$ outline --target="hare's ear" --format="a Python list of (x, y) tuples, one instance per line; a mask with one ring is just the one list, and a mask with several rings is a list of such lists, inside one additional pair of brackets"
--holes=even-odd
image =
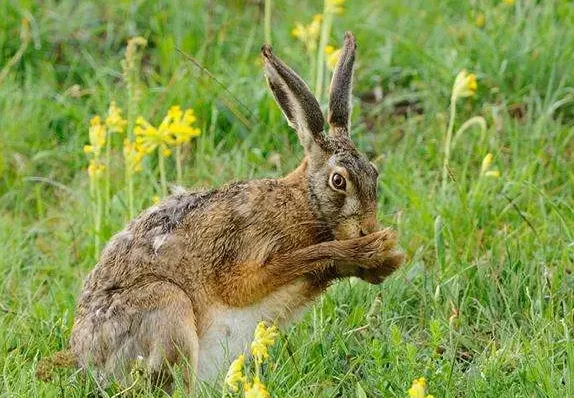
[(308, 153), (314, 143), (318, 144), (323, 149), (326, 144), (326, 136), (324, 132), (324, 118), (318, 102), (308, 87), (300, 77), (289, 67), (282, 61), (273, 54), (270, 46), (264, 45), (261, 50), (264, 61), (264, 66), (266, 78), (269, 86), (277, 102), (291, 127), (295, 129), (301, 143)]
[(351, 32), (346, 32), (345, 37), (344, 45), (333, 75), (330, 88), (330, 93), (328, 113), (328, 122), (331, 128), (330, 135), (340, 135), (349, 136), (350, 126), (351, 103), (353, 72), (356, 44), (355, 39)]

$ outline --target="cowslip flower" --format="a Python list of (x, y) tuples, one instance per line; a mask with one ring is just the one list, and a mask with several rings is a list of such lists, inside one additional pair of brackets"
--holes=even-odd
[(129, 139), (125, 139), (123, 145), (123, 153), (127, 169), (131, 173), (136, 173), (142, 171), (142, 167), (141, 164), (146, 154), (146, 152), (142, 146), (136, 142), (130, 141)]
[(179, 106), (174, 106), (169, 109), (167, 114), (159, 126), (155, 127), (140, 115), (136, 120), (136, 125), (135, 130), (137, 144), (141, 145), (144, 152), (150, 153), (158, 149), (162, 157), (168, 157), (172, 154), (170, 147), (177, 146), (189, 142), (191, 138), (200, 134), (200, 130), (191, 126), (197, 120), (192, 109), (187, 109), (184, 113)]
[(91, 159), (87, 170), (89, 175), (90, 179), (96, 179), (100, 177), (103, 173), (105, 169), (105, 165), (104, 165), (97, 160), (98, 159), (92, 158), (94, 159)]
[(329, 45), (325, 47), (325, 52), (327, 56), (326, 63), (330, 70), (334, 70), (336, 66), (342, 52), (342, 49), (335, 49), (335, 47), (330, 45)]
[(226, 375), (224, 383), (234, 392), (237, 392), (239, 389), (239, 383), (244, 382), (243, 370), (245, 362), (245, 355), (241, 354), (238, 358), (233, 361)]
[(160, 129), (155, 127), (140, 115), (136, 120), (136, 126), (134, 130), (136, 137), (136, 143), (141, 146), (144, 152), (148, 154), (153, 152), (154, 150), (159, 149), (161, 155), (165, 157), (170, 156), (171, 152), (168, 146), (171, 145), (175, 145), (175, 139), (168, 129), (160, 125)]
[(410, 389), (408, 390), (409, 398), (435, 398), (430, 394), (425, 396), (426, 392), (426, 380), (423, 376), (422, 378), (416, 379), (414, 380)]
[(464, 69), (459, 72), (455, 79), (455, 81), (453, 85), (451, 97), (453, 103), (459, 98), (463, 98), (472, 96), (476, 93), (477, 87), (476, 74), (468, 74), (466, 70)]
[(343, 11), (343, 7), (342, 7), (345, 2), (345, 0), (325, 0), (325, 8), (326, 12), (330, 12), (334, 14), (341, 14)]
[(514, 5), (515, 1), (516, 0), (503, 0), (504, 3), (508, 5)]
[(301, 23), (297, 22), (294, 29), (292, 31), (292, 35), (298, 39), (306, 45), (307, 51), (312, 52), (317, 48), (317, 42), (319, 37), (321, 25), (323, 18), (322, 14), (315, 14), (313, 18), (312, 22), (306, 26)]
[(253, 383), (244, 383), (244, 398), (270, 398), (270, 395), (265, 386), (259, 379), (258, 377), (255, 377)]
[(170, 108), (166, 117), (163, 121), (167, 123), (167, 129), (172, 133), (175, 138), (175, 144), (180, 145), (189, 142), (191, 138), (200, 135), (201, 131), (197, 128), (192, 127), (193, 123), (197, 120), (194, 113), (193, 109), (186, 109), (184, 113), (179, 105)]
[(106, 136), (107, 134), (105, 126), (102, 122), (100, 116), (95, 116), (90, 120), (89, 137), (90, 145), (85, 145), (83, 149), (86, 154), (92, 154), (97, 157), (100, 153), (101, 149), (105, 146), (106, 142)]
[(117, 106), (115, 101), (112, 101), (110, 104), (107, 117), (106, 116), (105, 124), (110, 132), (123, 133), (127, 124), (127, 120), (123, 119), (121, 115), (123, 111)]
[(271, 346), (275, 343), (275, 339), (279, 336), (278, 330), (276, 326), (272, 326), (267, 328), (265, 322), (260, 322), (257, 326), (255, 333), (253, 342), (251, 344), (251, 352), (255, 359), (258, 364), (262, 363), (269, 356), (268, 349)]
[(492, 153), (488, 153), (484, 158), (481, 164), (481, 168), (480, 173), (481, 176), (496, 178), (500, 177), (500, 171), (498, 170), (490, 170), (493, 161), (493, 157)]
[(486, 20), (485, 15), (482, 13), (478, 13), (475, 19), (475, 25), (479, 28), (481, 28), (485, 26)]

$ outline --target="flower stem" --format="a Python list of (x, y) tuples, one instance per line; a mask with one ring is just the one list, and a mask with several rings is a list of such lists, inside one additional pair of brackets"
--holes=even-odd
[(181, 147), (177, 146), (175, 151), (176, 171), (176, 178), (177, 184), (181, 184), (182, 182), (182, 173), (183, 175), (182, 168), (182, 160)]
[(450, 156), (451, 144), (455, 118), (456, 114), (456, 102), (457, 98), (452, 95), (451, 100), (449, 123), (447, 128), (447, 132), (445, 141), (444, 152), (444, 157), (442, 175), (442, 190), (444, 194), (446, 187), (448, 180), (448, 169)]
[(255, 374), (257, 379), (260, 379), (260, 375), (261, 369), (260, 371), (261, 364), (260, 366), (259, 360), (255, 359)]
[(310, 61), (310, 81), (316, 76), (317, 60), (315, 57), (315, 55), (312, 51), (308, 51), (308, 53)]
[(105, 175), (104, 198), (104, 214), (109, 216), (110, 211), (111, 191), (110, 176), (111, 140), (111, 134), (108, 129), (108, 135), (106, 141), (106, 147), (105, 170)]
[(97, 259), (99, 255), (100, 243), (101, 225), (102, 213), (101, 215), (102, 205), (102, 198), (100, 186), (100, 181), (98, 177), (94, 176), (90, 178), (90, 188), (92, 199), (93, 206), (94, 226), (94, 258)]
[(265, 43), (271, 45), (271, 0), (265, 0), (264, 11), (264, 35)]
[(125, 182), (127, 187), (128, 205), (128, 212), (130, 220), (133, 219), (134, 215), (134, 193), (133, 174), (128, 168), (126, 164), (125, 177)]
[(315, 95), (320, 104), (321, 101), (324, 79), (325, 62), (324, 57), (324, 50), (327, 44), (329, 38), (332, 22), (333, 17), (332, 13), (328, 11), (327, 0), (324, 3), (324, 17), (323, 22), (321, 28), (321, 32), (319, 44), (317, 51), (316, 77), (315, 86)]
[(160, 179), (162, 194), (164, 197), (167, 196), (167, 184), (165, 166), (164, 156), (158, 150), (158, 160), (160, 176)]
[[(132, 142), (135, 140), (134, 135), (134, 117), (136, 109), (136, 105), (134, 99), (134, 94), (131, 89), (131, 85), (128, 83), (127, 98), (127, 132), (126, 136), (129, 141)], [(124, 155), (124, 161), (125, 183), (127, 188), (128, 204), (128, 210), (129, 220), (133, 219), (135, 211), (134, 208), (134, 193), (133, 174)]]

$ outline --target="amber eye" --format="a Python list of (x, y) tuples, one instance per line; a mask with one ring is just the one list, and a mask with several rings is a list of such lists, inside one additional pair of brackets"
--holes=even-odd
[(346, 182), (344, 177), (337, 173), (333, 173), (331, 177), (331, 181), (334, 188), (340, 190), (344, 191), (346, 188)]

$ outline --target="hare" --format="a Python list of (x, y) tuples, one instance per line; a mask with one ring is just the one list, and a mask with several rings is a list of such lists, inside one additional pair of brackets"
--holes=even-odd
[(330, 127), (326, 134), (321, 108), (303, 80), (265, 45), (262, 54), (267, 82), (288, 123), (296, 132), (305, 152), (303, 162), (286, 177), (233, 183), (211, 191), (176, 193), (145, 211), (112, 238), (102, 253), (100, 261), (88, 276), (79, 299), (71, 339), (71, 353), (81, 369), (93, 369), (104, 378), (130, 382), (130, 371), (136, 363), (144, 367), (158, 384), (170, 383), (170, 369), (174, 364), (182, 367), (189, 381), (214, 379), (227, 361), (246, 349), (257, 323), (263, 320), (286, 325), (336, 279), (354, 275), (372, 283), (379, 283), (402, 264), (403, 254), (395, 246), (395, 236), (390, 229), (378, 230), (376, 208), (377, 169), (355, 147), (350, 138), (351, 91), (356, 44), (352, 34), (347, 31), (342, 53), (331, 82), (327, 121)]

